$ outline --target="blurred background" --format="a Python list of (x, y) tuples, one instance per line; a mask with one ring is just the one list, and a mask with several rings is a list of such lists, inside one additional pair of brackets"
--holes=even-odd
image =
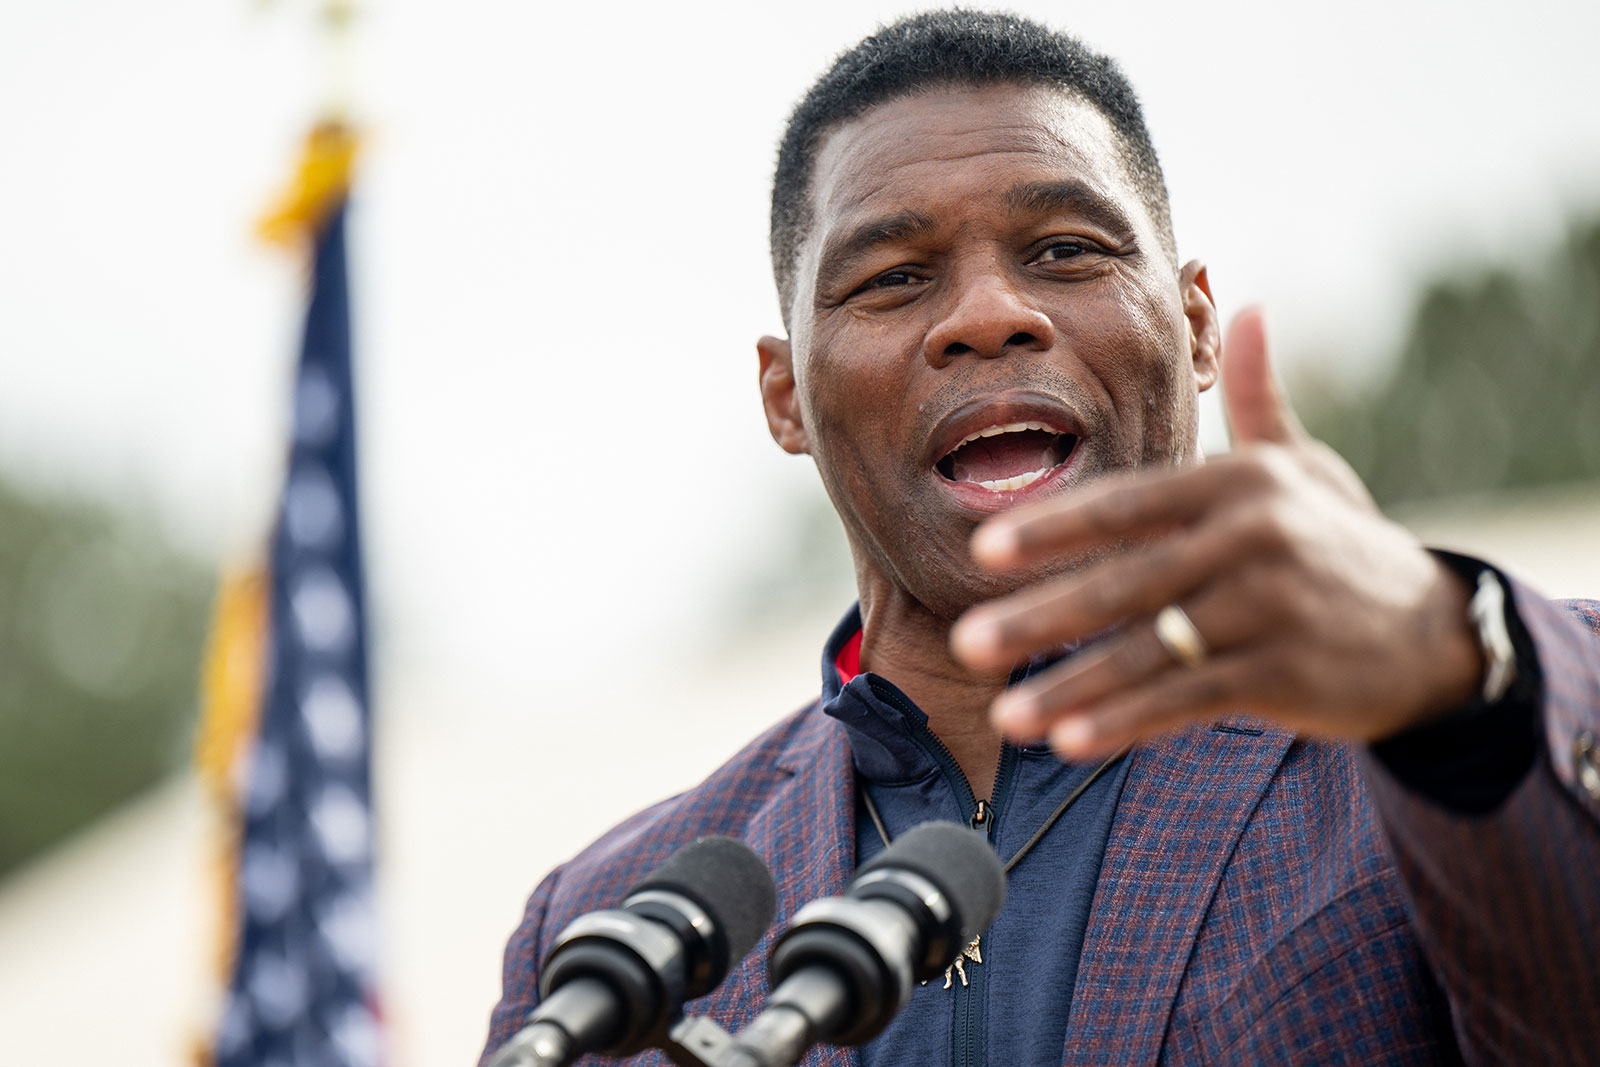
[[(796, 6), (370, 1), (358, 7), (345, 68), (335, 68), (312, 0), (58, 0), (0, 5), (0, 858), (0, 1060), (179, 1064), (208, 1025), (214, 938), (207, 816), (190, 769), (203, 643), (220, 572), (260, 556), (282, 482), (291, 377), (306, 292), (305, 260), (257, 242), (251, 230), (332, 91), (344, 93), (366, 138), (351, 202), (351, 280), (372, 639), (379, 912), (390, 1064), (473, 1062), (498, 990), (499, 949), (543, 871), (636, 807), (684, 788), (816, 689), (819, 644), (852, 597), (843, 541), (808, 464), (771, 446), (756, 398), (754, 338), (781, 329), (764, 245), (770, 168), (787, 109), (834, 54), (911, 5), (860, 0)], [(1349, 3), (1318, 8), (1266, 3), (1066, 3), (1009, 5), (1076, 33), (1120, 60), (1140, 92), (1167, 174), (1181, 255), (1206, 259), (1222, 312), (1265, 302), (1284, 374), (1306, 421), (1350, 459), (1385, 506), (1432, 542), (1477, 551), (1558, 596), (1600, 596), (1600, 146), (1597, 5), (1568, 0)], [(1207, 409), (1207, 449), (1226, 447), (1215, 403)]]

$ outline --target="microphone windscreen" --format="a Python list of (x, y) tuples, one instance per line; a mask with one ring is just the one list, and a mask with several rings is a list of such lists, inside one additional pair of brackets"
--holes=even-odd
[(912, 871), (933, 884), (945, 895), (959, 921), (963, 938), (968, 941), (991, 924), (1002, 906), (1005, 894), (1005, 874), (1003, 865), (984, 834), (956, 823), (930, 822), (922, 824), (896, 839), (889, 847), (860, 869), (856, 877), (881, 868), (897, 868)]
[(729, 965), (745, 957), (772, 923), (776, 910), (776, 890), (772, 875), (763, 860), (744, 843), (724, 836), (709, 836), (681, 848), (633, 889), (633, 893), (649, 889), (680, 893), (700, 906), (723, 934), (729, 949), (729, 960), (714, 961), (718, 971), (725, 973)]

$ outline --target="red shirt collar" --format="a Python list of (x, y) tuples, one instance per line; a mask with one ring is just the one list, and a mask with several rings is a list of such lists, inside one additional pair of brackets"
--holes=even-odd
[(841, 684), (847, 684), (861, 673), (860, 661), (862, 638), (862, 631), (859, 627), (841, 648), (835, 659), (835, 667), (839, 675)]

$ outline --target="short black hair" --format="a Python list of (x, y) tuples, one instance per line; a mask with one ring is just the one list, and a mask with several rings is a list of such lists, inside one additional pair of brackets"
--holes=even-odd
[(795, 107), (780, 143), (771, 204), (770, 253), (783, 315), (788, 322), (798, 251), (811, 223), (810, 187), (815, 153), (827, 133), (884, 102), (936, 89), (1006, 84), (1055, 87), (1083, 99), (1104, 114), (1124, 144), (1124, 162), (1155, 222), (1169, 258), (1177, 267), (1168, 196), (1163, 176), (1136, 94), (1116, 63), (1075, 38), (1016, 15), (956, 8), (913, 15), (885, 26), (839, 56)]

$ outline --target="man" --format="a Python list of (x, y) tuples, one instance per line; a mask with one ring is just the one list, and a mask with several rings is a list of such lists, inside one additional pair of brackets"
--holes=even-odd
[[(970, 821), (1011, 865), (1004, 911), (945, 981), (924, 985), (885, 1033), (859, 1052), (814, 1049), (808, 1063), (930, 1064), (1600, 1062), (1600, 766), (1600, 608), (1554, 608), (1480, 562), (1428, 551), (1376, 512), (1351, 470), (1301, 430), (1272, 383), (1259, 313), (1239, 316), (1223, 341), (1204, 266), (1177, 259), (1161, 172), (1131, 90), (1111, 62), (1037, 25), (1006, 16), (948, 11), (882, 29), (836, 62), (795, 110), (781, 150), (773, 197), (773, 259), (788, 335), (759, 341), (761, 393), (774, 440), (813, 459), (850, 538), (860, 599), (825, 648), (822, 699), (769, 731), (699, 787), (627, 821), (540, 885), (510, 946), (488, 1048), (499, 1047), (533, 1005), (547, 939), (580, 912), (605, 905), (678, 846), (708, 832), (745, 838), (775, 869), (780, 925), (806, 900), (840, 891), (850, 872), (894, 836), (927, 819)], [(761, 1007), (766, 942), (714, 994), (693, 1006), (735, 1029)], [(1222, 378), (1236, 449), (1203, 464), (1196, 443), (1196, 397)]]

